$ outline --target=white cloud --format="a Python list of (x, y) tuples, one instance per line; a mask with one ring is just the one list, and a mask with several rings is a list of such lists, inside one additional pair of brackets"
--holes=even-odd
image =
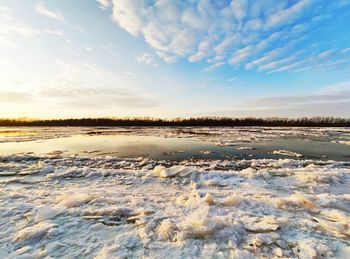
[(9, 7), (0, 6), (0, 34), (5, 35), (2, 37), (7, 37), (2, 39), (2, 42), (7, 42), (7, 45), (16, 45), (16, 43), (9, 39), (9, 36), (11, 36), (11, 34), (15, 34), (20, 35), (26, 37), (30, 37), (35, 36), (41, 33), (40, 31), (34, 28), (33, 27), (22, 22), (17, 19), (12, 9), (8, 8)]
[(332, 85), (326, 86), (315, 92), (311, 92), (307, 94), (300, 94), (265, 97), (256, 99), (251, 99), (241, 103), (238, 105), (234, 105), (229, 108), (213, 111), (210, 113), (206, 112), (205, 115), (212, 114), (210, 115), (229, 116), (242, 115), (242, 111), (245, 116), (263, 116), (261, 117), (270, 116), (291, 116), (291, 114), (294, 116), (338, 116), (348, 117), (348, 112), (350, 108), (350, 81), (345, 81)]
[(218, 62), (214, 64), (209, 66), (202, 71), (204, 72), (211, 72), (224, 65), (226, 63), (224, 62)]
[(269, 107), (281, 107), (287, 104), (290, 106), (296, 106), (310, 104), (331, 103), (335, 103), (339, 102), (344, 101), (350, 102), (350, 91), (349, 90), (345, 91), (340, 91), (329, 93), (314, 93), (307, 95), (282, 96), (263, 98), (259, 99), (252, 103), (254, 106)]
[(233, 33), (228, 35), (219, 42), (218, 43), (214, 48), (215, 53), (218, 55), (222, 55), (231, 50), (232, 49), (236, 48), (241, 42), (240, 40), (242, 36), (238, 33)]
[(65, 22), (65, 20), (62, 14), (57, 10), (50, 10), (45, 6), (43, 2), (41, 2), (36, 5), (35, 10), (37, 14), (51, 18), (57, 20), (61, 22)]
[(203, 41), (199, 43), (198, 50), (195, 54), (192, 55), (188, 58), (190, 62), (195, 62), (200, 61), (207, 57), (211, 54), (211, 50), (213, 47), (215, 43), (215, 40), (211, 38), (207, 38), (209, 39), (204, 39)]
[[(135, 37), (142, 37), (149, 46), (154, 49), (155, 53), (167, 63), (172, 63), (184, 58), (191, 62), (206, 61), (210, 63), (218, 64), (224, 62), (237, 67), (244, 67), (249, 70), (263, 65), (275, 58), (282, 60), (295, 55), (290, 53), (291, 49), (285, 48), (279, 48), (280, 52), (274, 51), (277, 47), (303, 42), (312, 26), (321, 20), (313, 20), (320, 12), (320, 0), (300, 0), (296, 1), (282, 0), (278, 1), (268, 0), (263, 1), (241, 0), (212, 1), (206, 0), (171, 1), (161, 0), (157, 1), (143, 0), (112, 0), (108, 1), (97, 0), (104, 7), (112, 7), (112, 19), (122, 28)], [(323, 7), (341, 8), (330, 2), (322, 2)], [(331, 18), (324, 15), (323, 20)], [(328, 54), (324, 52), (325, 57), (326, 59)], [(263, 68), (258, 71), (268, 70)]]
[(288, 71), (301, 72), (321, 70), (325, 70), (334, 67), (339, 67), (339, 65), (342, 65), (342, 68), (347, 69), (349, 68), (345, 65), (350, 63), (350, 57), (346, 57), (342, 51), (332, 49), (330, 50), (326, 50), (312, 55), (306, 58), (302, 57), (298, 57), (298, 55), (293, 56), (294, 63), (286, 64), (282, 62), (277, 61), (271, 62), (273, 64), (265, 64), (260, 68), (259, 66), (260, 71), (271, 70), (267, 73), (272, 73)]
[(127, 31), (134, 36), (138, 36), (141, 32), (146, 26), (147, 24), (143, 21), (142, 12), (146, 7), (146, 5), (143, 1), (131, 0), (123, 0), (117, 1), (113, 0), (113, 12), (112, 16), (115, 21), (123, 28)]
[(153, 67), (158, 67), (159, 65), (155, 56), (156, 55), (154, 55), (150, 53), (145, 53), (143, 54), (138, 56), (134, 59), (139, 63), (144, 64)]
[(269, 27), (279, 26), (284, 22), (286, 22), (291, 23), (297, 16), (307, 5), (311, 3), (311, 0), (301, 0), (295, 4), (290, 7), (279, 11), (270, 16), (265, 25), (265, 28), (271, 28)]
[(330, 85), (327, 86), (322, 88), (318, 91), (318, 94), (332, 94), (341, 92), (346, 91), (350, 92), (350, 80), (348, 81), (344, 81)]
[(79, 25), (74, 25), (76, 26), (72, 26), (72, 30), (73, 29), (82, 33), (86, 33), (86, 31)]
[(257, 19), (254, 19), (247, 21), (245, 25), (245, 29), (248, 30), (257, 30), (261, 29), (263, 24), (261, 20)]
[(279, 72), (288, 71), (289, 71), (296, 68), (297, 67), (305, 63), (305, 61), (303, 60), (301, 61), (300, 61), (284, 66), (281, 67), (277, 69), (271, 71), (271, 73)]
[(238, 22), (242, 22), (243, 19), (247, 16), (248, 2), (249, 1), (243, 0), (235, 0), (237, 1), (232, 1), (230, 7), (231, 5), (232, 12), (233, 12), (235, 17), (237, 21)]
[(107, 9), (110, 5), (110, 3), (111, 5), (110, 0), (95, 0), (100, 4), (100, 8), (103, 9)]
[(17, 36), (28, 37), (26, 38), (33, 37), (40, 35), (43, 32), (33, 27), (18, 20), (13, 10), (10, 8), (4, 6), (0, 6), (0, 46), (12, 48), (18, 47), (18, 42)]
[(236, 51), (233, 55), (229, 61), (229, 64), (234, 65), (232, 64), (237, 64), (246, 59), (254, 50), (254, 46), (250, 45), (248, 46), (243, 48)]
[(258, 67), (258, 71), (263, 71), (272, 69), (277, 67), (281, 65), (283, 65), (289, 62), (294, 60), (294, 57), (290, 57), (286, 58), (279, 60), (274, 61), (264, 65), (262, 65)]
[(233, 77), (228, 79), (227, 78), (227, 82), (231, 82), (235, 81), (239, 79), (238, 77)]
[(249, 63), (245, 65), (245, 69), (252, 69), (254, 67), (264, 63), (279, 55), (283, 52), (284, 49), (282, 48), (277, 48), (267, 53), (262, 57), (257, 58), (259, 59), (254, 60)]
[(59, 36), (64, 36), (64, 33), (63, 32), (58, 30), (44, 29), (45, 32), (52, 35)]
[(32, 96), (30, 93), (15, 91), (0, 91), (0, 102), (9, 103), (26, 103), (32, 101)]
[(74, 108), (84, 108), (93, 106), (98, 109), (118, 107), (135, 108), (145, 108), (157, 106), (158, 102), (144, 93), (130, 80), (130, 75), (126, 78), (124, 74), (118, 75), (108, 70), (103, 69), (95, 64), (87, 63), (69, 63), (59, 60), (54, 63), (56, 73), (47, 77), (42, 80), (40, 85), (43, 90), (38, 94), (43, 97), (56, 99), (56, 102), (68, 105)]
[(17, 85), (17, 88), (13, 87), (13, 91), (0, 91), (0, 102), (14, 103), (19, 102), (25, 103), (34, 101), (38, 104), (43, 104), (58, 107), (64, 109), (68, 107), (75, 109), (93, 108), (97, 110), (106, 110), (116, 108), (136, 109), (151, 108), (159, 105), (160, 103), (154, 96), (152, 97), (140, 87), (130, 72), (118, 74), (110, 70), (105, 69), (93, 63), (69, 63), (61, 60), (57, 60), (51, 64), (52, 69), (44, 75), (38, 74), (34, 74), (28, 77), (19, 78), (15, 77), (16, 82), (13, 82), (14, 78), (6, 77), (0, 78), (1, 84), (13, 85)]
[(317, 66), (313, 67), (314, 70), (318, 69), (322, 69), (335, 66), (341, 65), (349, 62), (350, 60), (350, 59), (346, 58), (344, 59), (342, 59), (334, 61), (318, 64)]
[(7, 38), (0, 35), (0, 45), (12, 48), (17, 47), (17, 45), (12, 41)]
[(336, 51), (334, 50), (329, 50), (322, 52), (319, 54), (318, 55), (319, 58), (325, 58), (329, 56)]

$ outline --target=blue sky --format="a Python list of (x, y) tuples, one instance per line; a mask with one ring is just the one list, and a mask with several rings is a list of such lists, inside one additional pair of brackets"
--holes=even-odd
[(349, 117), (350, 101), (350, 0), (325, 1), (321, 0), (272, 1), (268, 0), (188, 0), (184, 1), (156, 0), (52, 0), (48, 1), (26, 0), (0, 0), (0, 101), (1, 117), (27, 117), (44, 118), (112, 116), (121, 117), (132, 116), (172, 117), (205, 116), (286, 116), (290, 117), (311, 116), (340, 116)]

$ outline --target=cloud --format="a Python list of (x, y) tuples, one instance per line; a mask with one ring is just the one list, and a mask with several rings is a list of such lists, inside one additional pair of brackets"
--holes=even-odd
[(301, 61), (299, 61), (294, 63), (288, 64), (290, 65), (283, 66), (277, 69), (270, 71), (272, 73), (280, 72), (285, 71), (289, 71), (296, 68), (297, 67), (305, 63), (305, 61), (303, 60)]
[(65, 19), (61, 13), (57, 10), (50, 10), (45, 6), (43, 2), (41, 2), (36, 5), (35, 10), (37, 14), (51, 18), (61, 22), (65, 22)]
[(308, 94), (300, 95), (288, 95), (276, 96), (254, 99), (247, 100), (236, 106), (224, 108), (212, 111), (207, 111), (196, 115), (208, 115), (231, 116), (248, 116), (259, 117), (284, 116), (291, 117), (302, 116), (340, 116), (349, 118), (350, 102), (350, 81), (345, 81), (332, 85), (326, 86), (319, 90)]
[[(350, 56), (347, 56), (347, 53), (342, 50), (337, 50), (332, 49), (328, 50), (325, 50), (318, 53), (312, 54), (307, 57), (300, 55), (301, 52), (293, 54), (296, 56), (290, 56), (287, 58), (280, 60), (276, 60), (268, 64), (267, 63), (258, 67), (258, 71), (269, 71), (266, 73), (273, 73), (289, 71), (299, 72), (312, 71), (324, 71), (335, 67), (339, 68), (341, 64), (343, 69), (347, 69), (350, 64)], [(246, 64), (246, 68), (250, 68), (254, 65), (250, 64)]]
[(335, 52), (335, 50), (326, 50), (326, 51), (319, 53), (318, 56), (320, 58), (325, 58), (330, 56), (331, 54)]
[(283, 52), (283, 48), (277, 48), (279, 49), (275, 49), (265, 54), (263, 57), (259, 57), (259, 58), (250, 62), (245, 65), (245, 69), (252, 69), (254, 67), (269, 61), (270, 60), (276, 57), (282, 53)]
[(128, 112), (144, 110), (162, 105), (162, 101), (156, 97), (157, 95), (141, 88), (138, 79), (133, 72), (127, 71), (119, 73), (104, 68), (92, 63), (67, 62), (62, 60), (56, 60), (50, 64), (51, 68), (44, 76), (40, 73), (36, 73), (25, 76), (20, 74), (6, 75), (0, 78), (0, 84), (13, 91), (0, 91), (0, 103), (12, 104), (21, 103), (22, 105), (17, 107), (30, 107), (34, 105), (40, 107), (53, 107), (57, 109), (67, 110), (89, 108), (85, 110), (91, 112), (97, 111), (100, 112), (109, 112), (109, 109), (118, 109), (124, 112)]
[(17, 47), (17, 44), (10, 40), (6, 37), (0, 35), (0, 45), (12, 48)]
[(15, 41), (11, 39), (12, 34), (13, 35), (20, 35), (24, 37), (32, 37), (41, 34), (41, 31), (38, 30), (29, 25), (26, 24), (18, 20), (12, 9), (4, 6), (0, 6), (0, 37), (2, 34), (2, 38), (0, 41), (3, 45), (12, 46), (16, 46), (16, 45)]
[(138, 56), (134, 59), (139, 63), (144, 64), (153, 67), (158, 67), (159, 65), (155, 56), (156, 55), (154, 55), (150, 53), (145, 53), (143, 54)]
[(277, 67), (281, 65), (283, 65), (291, 61), (293, 61), (294, 57), (290, 57), (283, 59), (274, 61), (272, 62), (258, 67), (258, 71), (263, 71), (272, 69)]
[(272, 97), (264, 98), (259, 99), (249, 104), (250, 105), (258, 106), (263, 107), (275, 107), (296, 106), (308, 104), (334, 103), (345, 101), (350, 102), (350, 91), (341, 91), (333, 93), (318, 93), (307, 95), (283, 96)]
[[(275, 35), (275, 32), (269, 33), (255, 37), (248, 32), (253, 31), (255, 32), (261, 28), (264, 21), (256, 17), (252, 17), (249, 12), (257, 5), (252, 1), (237, 0), (233, 1), (186, 1), (182, 2), (170, 1), (156, 1), (158, 2), (127, 0), (113, 0), (113, 18), (120, 26), (131, 34), (136, 37), (142, 35), (146, 42), (155, 50), (158, 55), (166, 61), (185, 58), (192, 62), (196, 62), (206, 59), (225, 59), (231, 64), (237, 64), (244, 60), (250, 53), (255, 45), (261, 50), (267, 47), (273, 41), (278, 39), (274, 38), (269, 39), (269, 37)], [(235, 50), (235, 55), (230, 58), (229, 51)], [(260, 38), (269, 40), (259, 45)], [(255, 43), (238, 48), (243, 44)]]
[(319, 90), (318, 91), (319, 94), (340, 93), (338, 92), (349, 91), (350, 93), (350, 79), (349, 81), (345, 81), (330, 85), (327, 86), (322, 88)]
[(309, 4), (311, 4), (312, 0), (301, 0), (295, 4), (285, 9), (280, 10), (276, 12), (268, 18), (266, 23), (264, 26), (266, 29), (272, 27), (276, 26), (280, 26), (286, 22), (288, 23), (292, 23), (294, 19), (295, 19), (300, 15), (302, 10)]
[[(343, 101), (330, 103), (323, 103), (301, 104), (297, 106), (265, 107), (256, 107), (252, 106), (248, 107), (239, 107), (225, 108), (218, 110), (207, 111), (195, 114), (197, 116), (223, 116), (246, 117), (310, 117), (321, 116), (338, 117), (349, 118), (349, 113), (347, 112), (350, 108), (350, 100)], [(192, 113), (191, 116), (195, 116)]]
[(203, 60), (205, 58), (210, 55), (210, 49), (214, 47), (215, 41), (215, 39), (209, 38), (205, 39), (199, 43), (198, 50), (196, 53), (190, 56), (189, 56), (188, 60), (191, 62), (195, 62)]
[(224, 65), (226, 63), (224, 62), (218, 62), (214, 64), (207, 67), (202, 71), (204, 72), (211, 72)]
[[(236, 68), (255, 69), (262, 65), (292, 57), (296, 57), (298, 52), (302, 49), (308, 48), (312, 49), (313, 43), (318, 43), (318, 38), (309, 36), (312, 32), (326, 30), (327, 26), (321, 23), (328, 24), (344, 18), (332, 15), (344, 7), (332, 1), (310, 0), (298, 0), (294, 1), (284, 0), (277, 1), (269, 0), (262, 1), (244, 0), (234, 0), (212, 1), (207, 0), (183, 1), (168, 1), (162, 0), (158, 1), (142, 0), (114, 0), (106, 1), (98, 0), (103, 7), (112, 9), (112, 19), (122, 28), (135, 37), (142, 37), (145, 41), (161, 59), (168, 63), (173, 63), (185, 58), (191, 62), (206, 62), (213, 63), (224, 62)], [(326, 59), (332, 57), (331, 53), (322, 53), (319, 49), (309, 51), (301, 58), (307, 58), (307, 55), (319, 55)], [(261, 69), (257, 72), (268, 73), (268, 69)], [(315, 66), (312, 62), (304, 66)], [(278, 70), (278, 66), (273, 69)]]
[(122, 107), (130, 109), (143, 108), (152, 108), (158, 106), (160, 103), (154, 100), (143, 97), (138, 94), (133, 92), (128, 89), (124, 88), (102, 87), (66, 87), (64, 88), (54, 88), (46, 89), (40, 92), (40, 95), (45, 97), (59, 99), (59, 103), (60, 102), (65, 105), (69, 105), (71, 107), (84, 109), (93, 107), (97, 109), (105, 108)]
[(231, 82), (235, 81), (239, 79), (238, 77), (233, 77), (228, 79), (227, 78), (227, 82)]
[(35, 82), (41, 89), (38, 94), (39, 97), (52, 100), (50, 102), (57, 103), (62, 106), (69, 105), (70, 107), (79, 108), (93, 107), (97, 109), (122, 107), (130, 109), (147, 108), (155, 107), (161, 104), (159, 101), (145, 93), (135, 85), (130, 76), (131, 73), (118, 75), (111, 71), (102, 68), (94, 64), (88, 63), (68, 63), (61, 60), (56, 60), (55, 65), (55, 74), (42, 78), (40, 82)]
[(62, 36), (65, 34), (61, 31), (57, 30), (44, 29), (45, 32), (52, 35), (58, 36)]
[(110, 5), (110, 3), (111, 5), (110, 0), (96, 0), (100, 5), (98, 6), (102, 9), (107, 9)]
[(233, 55), (229, 61), (229, 64), (234, 65), (232, 64), (237, 64), (239, 63), (248, 57), (254, 50), (253, 46), (251, 45), (248, 46), (243, 48), (236, 51)]
[(0, 102), (11, 103), (26, 103), (30, 101), (32, 101), (33, 98), (31, 94), (29, 93), (17, 91), (0, 91)]
[[(323, 88), (310, 94), (300, 95), (278, 96), (257, 99), (243, 105), (240, 107), (245, 107), (250, 109), (256, 107), (260, 109), (273, 111), (274, 110), (289, 110), (292, 114), (296, 113), (292, 110), (299, 111), (302, 115), (302, 111), (304, 108), (304, 115), (321, 115), (325, 116), (332, 115), (340, 116), (350, 117), (346, 113), (350, 107), (350, 81), (344, 81), (339, 83), (323, 87)], [(346, 108), (346, 110), (340, 111), (336, 109), (332, 106)]]

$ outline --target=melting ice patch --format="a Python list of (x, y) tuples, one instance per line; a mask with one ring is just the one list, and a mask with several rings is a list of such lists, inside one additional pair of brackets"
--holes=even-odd
[(303, 157), (303, 155), (298, 153), (286, 150), (276, 150), (271, 153), (281, 155), (285, 156), (298, 157)]

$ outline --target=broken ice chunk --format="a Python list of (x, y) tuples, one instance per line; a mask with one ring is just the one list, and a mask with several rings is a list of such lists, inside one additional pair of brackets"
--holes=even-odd
[(59, 201), (58, 205), (61, 206), (68, 208), (76, 207), (84, 203), (88, 203), (89, 202), (93, 199), (97, 197), (95, 196), (90, 194), (82, 193), (77, 193), (73, 194), (65, 194), (58, 199)]
[(172, 240), (174, 236), (174, 234), (177, 229), (176, 223), (175, 225), (170, 219), (166, 219), (162, 221), (158, 229), (157, 234), (160, 240)]
[(41, 223), (39, 223), (31, 227), (27, 227), (17, 232), (14, 238), (15, 241), (31, 241), (33, 242), (40, 239), (46, 235), (50, 230), (56, 227), (57, 227), (57, 225), (49, 223), (43, 222)]
[(60, 208), (56, 208), (47, 206), (45, 206), (37, 208), (35, 219), (36, 222), (38, 222), (53, 218), (57, 216), (58, 215), (64, 211)]
[(184, 166), (173, 166), (169, 168), (167, 168), (163, 166), (156, 166), (153, 170), (155, 174), (162, 178), (167, 178), (174, 177), (178, 175), (182, 177), (185, 177), (189, 175), (193, 172), (193, 168)]
[(224, 206), (236, 206), (240, 204), (241, 202), (241, 198), (237, 195), (233, 195), (229, 196), (225, 198), (220, 201), (218, 201), (218, 204)]

